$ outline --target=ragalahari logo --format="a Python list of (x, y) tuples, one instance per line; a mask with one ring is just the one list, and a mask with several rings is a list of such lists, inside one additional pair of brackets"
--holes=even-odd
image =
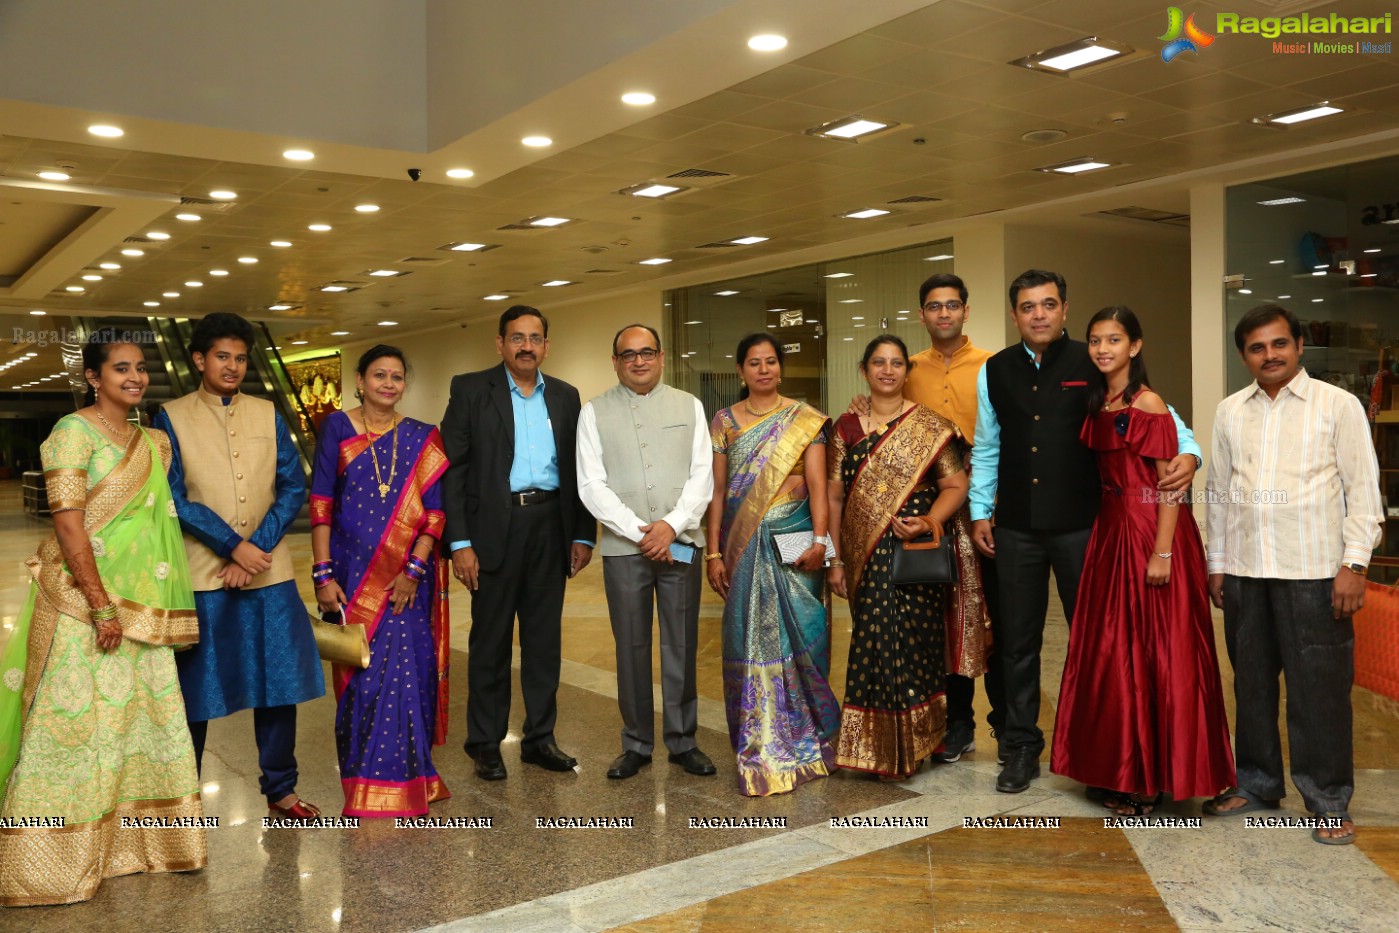
[(1184, 16), (1180, 8), (1171, 5), (1168, 9), (1168, 30), (1159, 39), (1167, 44), (1161, 50), (1162, 60), (1168, 63), (1184, 51), (1197, 52), (1215, 41), (1215, 37), (1203, 31), (1194, 23), (1194, 13)]

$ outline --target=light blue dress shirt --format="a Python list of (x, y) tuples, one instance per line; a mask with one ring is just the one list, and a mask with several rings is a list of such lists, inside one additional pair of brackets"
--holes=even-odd
[[(975, 443), (972, 450), (971, 463), (970, 513), (973, 521), (990, 519), (994, 512), (998, 483), (998, 473), (1001, 449), (999, 420), (990, 400), (984, 364), (977, 377), (977, 392), (978, 404)], [(1201, 457), (1201, 451), (1191, 430), (1186, 426), (1172, 407), (1168, 405), (1168, 409), (1176, 425), (1179, 453)], [(1039, 370), (1040, 364), (1035, 358), (1034, 351), (1022, 342), (1024, 348)]]
[[(509, 478), (511, 492), (516, 493), (528, 490), (558, 490), (560, 486), (556, 445), (544, 395), (546, 385), (542, 372), (537, 371), (534, 390), (527, 398), (506, 367), (506, 376), (510, 389), (514, 428), (515, 446)], [(452, 551), (471, 546), (471, 540), (452, 541), (450, 547)], [(576, 542), (593, 546), (594, 542), (580, 539)]]

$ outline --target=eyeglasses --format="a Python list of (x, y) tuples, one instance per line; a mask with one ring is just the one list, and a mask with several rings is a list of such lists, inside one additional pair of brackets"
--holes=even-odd
[(625, 364), (630, 364), (636, 361), (638, 358), (646, 362), (654, 361), (659, 356), (659, 350), (652, 348), (645, 348), (640, 350), (626, 350), (617, 354), (617, 358)]
[(931, 313), (937, 313), (944, 308), (953, 313), (960, 312), (965, 306), (963, 302), (956, 300), (952, 300), (944, 303), (935, 301), (926, 303), (922, 306), (924, 311)]
[(506, 339), (511, 346), (519, 347), (527, 342), (534, 346), (542, 346), (546, 343), (547, 338), (540, 334), (533, 334), (527, 335), (519, 333), (512, 333)]

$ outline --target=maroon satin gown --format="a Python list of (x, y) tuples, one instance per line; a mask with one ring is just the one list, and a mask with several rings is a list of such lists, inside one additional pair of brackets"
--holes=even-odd
[(1199, 530), (1189, 509), (1182, 505), (1173, 538), (1170, 581), (1164, 586), (1147, 585), (1144, 572), (1155, 547), (1157, 520), (1155, 459), (1171, 460), (1177, 453), (1176, 426), (1171, 416), (1130, 409), (1090, 414), (1079, 436), (1096, 454), (1103, 487), (1101, 507), (1089, 541), (1073, 619), (1054, 732), (1051, 770), (1091, 786), (1151, 797), (1162, 791), (1176, 800), (1213, 795), (1236, 782), (1208, 599), (1205, 557)]

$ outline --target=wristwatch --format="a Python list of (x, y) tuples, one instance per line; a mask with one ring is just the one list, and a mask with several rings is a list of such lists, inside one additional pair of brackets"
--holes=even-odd
[(1356, 563), (1346, 563), (1341, 566), (1360, 576), (1365, 577), (1368, 569), (1367, 565)]
[(1196, 454), (1191, 454), (1196, 463), (1196, 468), (1197, 472), (1203, 468), (1203, 461), (1200, 455)]

